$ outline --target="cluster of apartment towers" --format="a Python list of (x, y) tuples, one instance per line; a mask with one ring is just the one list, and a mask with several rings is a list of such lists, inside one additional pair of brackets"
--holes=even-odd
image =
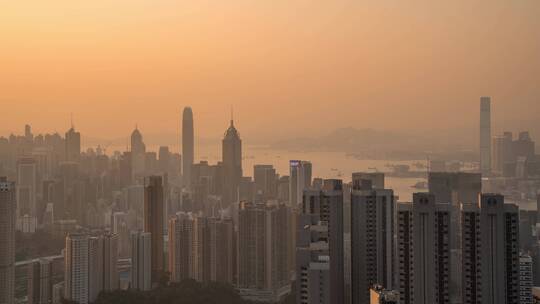
[[(415, 193), (411, 203), (398, 203), (393, 191), (385, 188), (384, 175), (380, 173), (354, 173), (350, 184), (334, 179), (312, 179), (310, 161), (291, 161), (286, 187), (276, 191), (275, 170), (270, 166), (258, 166), (258, 172), (263, 191), (243, 191), (241, 139), (232, 121), (223, 139), (223, 152), (220, 212), (209, 214), (180, 211), (164, 220), (164, 183), (162, 175), (144, 177), (144, 197), (143, 230), (130, 233), (130, 289), (150, 290), (168, 276), (173, 283), (189, 278), (203, 282), (216, 281), (233, 284), (244, 298), (277, 303), (294, 289), (297, 303), (361, 304), (374, 303), (428, 304), (437, 303), (532, 303), (529, 278), (533, 276), (530, 261), (519, 258), (519, 207), (504, 202), (504, 197), (496, 194), (482, 194), (481, 173), (429, 172), (429, 193)], [(101, 291), (118, 289), (118, 235), (111, 233), (98, 234), (72, 233), (67, 236), (64, 257), (64, 282), (51, 288), (51, 282), (31, 280), (29, 303), (48, 303), (62, 297), (83, 304), (93, 302)], [(16, 186), (5, 178), (0, 181), (0, 216), (2, 220), (0, 262), (0, 303), (13, 303), (14, 269), (14, 232), (16, 221)], [(194, 160), (193, 114), (190, 108), (185, 108), (183, 117), (182, 156), (183, 186), (189, 193), (195, 193), (193, 175), (197, 175)], [(30, 267), (34, 278), (42, 278), (52, 271), (48, 262), (42, 260)], [(145, 149), (132, 144), (131, 152), (133, 171), (137, 171), (137, 151)], [(485, 135), (484, 120), (485, 100), (482, 99), (481, 138)], [(481, 158), (486, 150), (481, 139)], [(263, 193), (275, 191), (272, 198)]]

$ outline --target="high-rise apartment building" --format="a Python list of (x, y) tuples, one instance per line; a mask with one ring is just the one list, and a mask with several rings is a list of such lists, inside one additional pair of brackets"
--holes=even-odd
[(233, 284), (234, 266), (234, 261), (236, 250), (234, 247), (234, 224), (232, 219), (227, 219), (209, 218), (207, 222), (208, 228), (210, 265), (210, 280), (212, 281)]
[(331, 282), (330, 286), (331, 294), (331, 303), (344, 303), (345, 286), (344, 279), (344, 242), (343, 237), (344, 233), (343, 204), (343, 186), (341, 180), (331, 179), (323, 181), (322, 204), (328, 207), (329, 213), (328, 228), (329, 226), (329, 245), (330, 267), (330, 274)]
[(194, 162), (194, 132), (193, 113), (191, 107), (186, 107), (183, 109), (182, 124), (182, 177), (184, 187), (191, 189), (191, 168)]
[(400, 294), (400, 304), (443, 304), (450, 303), (449, 285), (450, 281), (450, 206), (446, 204), (437, 204), (433, 194), (423, 193), (414, 193), (413, 198), (413, 203), (398, 204), (397, 219), (397, 244), (398, 284), (397, 288)]
[(102, 236), (103, 246), (103, 291), (111, 291), (119, 289), (119, 277), (117, 268), (118, 268), (119, 238), (118, 234), (107, 233)]
[(164, 224), (163, 220), (164, 212), (163, 185), (161, 176), (151, 176), (146, 178), (145, 177), (144, 192), (144, 231), (150, 233), (152, 237), (151, 238), (152, 278), (152, 282), (158, 282), (163, 274), (164, 270), (164, 241), (163, 236)]
[[(328, 222), (320, 220), (320, 214), (307, 214), (303, 213), (298, 216), (296, 230), (297, 234), (296, 251), (296, 303), (301, 304), (309, 304), (313, 303), (324, 304), (331, 304), (330, 285), (330, 261), (328, 241)], [(313, 196), (308, 194), (304, 197), (308, 200), (313, 197), (313, 202), (319, 201), (320, 197), (315, 192)]]
[[(396, 270), (394, 260), (395, 255), (394, 226), (395, 203), (393, 190), (377, 188), (372, 188), (373, 184), (364, 182), (353, 175), (353, 187), (351, 199), (351, 296), (353, 304), (369, 303), (370, 295), (370, 287), (377, 285), (389, 290), (393, 289)], [(385, 185), (379, 181), (378, 186)]]
[(428, 178), (429, 192), (435, 196), (435, 200), (437, 204), (447, 204), (451, 207), (450, 218), (451, 233), (450, 237), (451, 259), (450, 263), (451, 271), (451, 275), (450, 294), (453, 301), (459, 301), (462, 293), (461, 286), (461, 277), (460, 273), (461, 267), (461, 225), (460, 208), (461, 204), (477, 204), (482, 188), (481, 173), (451, 172), (429, 172)]
[(88, 277), (88, 295), (87, 295), (89, 304), (90, 303), (94, 302), (99, 294), (103, 289), (104, 270), (103, 267), (104, 262), (103, 249), (103, 241), (102, 237), (98, 236), (91, 236), (87, 238), (88, 246), (88, 253), (87, 251), (88, 259), (88, 268), (86, 272)]
[(179, 213), (169, 220), (169, 271), (171, 274), (171, 281), (178, 282), (190, 278), (202, 282), (214, 281), (233, 284), (233, 256), (234, 258), (233, 237), (234, 229), (232, 220), (228, 219), (209, 218), (194, 216), (191, 214)]
[(65, 273), (64, 278), (64, 298), (70, 300), (75, 301), (81, 304), (85, 304), (89, 303), (89, 270), (89, 236), (85, 234), (71, 234), (66, 237), (65, 258), (64, 256), (65, 264), (64, 269)]
[(491, 170), (491, 97), (481, 97), (480, 102), (480, 170), (483, 175), (489, 175)]
[(168, 237), (168, 252), (169, 262), (168, 264), (171, 282), (180, 282), (191, 277), (190, 273), (192, 260), (191, 251), (193, 232), (193, 222), (190, 216), (184, 213), (179, 213), (169, 220)]
[(302, 204), (303, 191), (311, 187), (312, 179), (312, 166), (311, 162), (307, 161), (295, 160), (291, 160), (289, 164), (290, 171), (289, 180), (289, 206), (296, 207)]
[(287, 262), (288, 248), (287, 250), (289, 232), (287, 222), (287, 207), (280, 205), (269, 206), (262, 204), (257, 204), (241, 202), (238, 214), (237, 257), (237, 270), (238, 278), (237, 286), (242, 296), (251, 300), (277, 302), (290, 292), (289, 274)]
[(28, 304), (48, 304), (52, 302), (53, 274), (53, 265), (52, 260), (44, 259), (39, 259), (38, 261), (30, 263), (28, 266), (28, 283), (27, 287), (28, 295)]
[(520, 271), (519, 277), (520, 287), (520, 295), (519, 304), (531, 304), (535, 303), (532, 292), (533, 282), (533, 261), (530, 255), (521, 255), (519, 259), (520, 263), (519, 271)]
[(8, 182), (6, 177), (0, 177), (0, 245), (0, 303), (10, 304), (14, 303), (15, 265), (15, 236), (16, 214), (16, 194), (15, 183), (11, 182)]
[(324, 180), (322, 189), (312, 189), (304, 191), (302, 203), (302, 213), (316, 215), (320, 221), (328, 226), (328, 247), (329, 269), (330, 303), (344, 303), (345, 286), (344, 277), (344, 248), (343, 213), (343, 186), (341, 180), (328, 179), (330, 180)]
[(519, 303), (519, 294), (520, 290), (519, 283), (519, 215), (517, 206), (504, 203), (504, 196), (495, 194), (482, 194), (479, 205), (462, 205), (462, 266), (462, 275), (463, 279), (462, 286), (463, 303), (483, 303), (508, 304)]
[(147, 232), (135, 231), (131, 233), (131, 255), (132, 259), (131, 280), (131, 288), (146, 291), (151, 289), (151, 274), (152, 276), (151, 265), (152, 260), (151, 257), (152, 253), (151, 242), (151, 234)]
[(80, 303), (90, 303), (95, 301), (101, 291), (110, 291), (118, 289), (117, 250), (117, 235), (107, 233), (94, 236), (82, 233), (70, 234), (66, 237), (64, 267), (65, 274), (64, 277), (65, 285), (64, 294), (66, 299), (76, 301)]

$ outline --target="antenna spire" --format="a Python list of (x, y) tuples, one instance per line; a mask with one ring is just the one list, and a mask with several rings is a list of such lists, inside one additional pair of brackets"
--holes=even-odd
[(70, 113), (71, 128), (74, 129), (73, 114), (73, 112)]
[(231, 120), (230, 120), (231, 122), (231, 126), (233, 126), (234, 116), (233, 106), (231, 104)]

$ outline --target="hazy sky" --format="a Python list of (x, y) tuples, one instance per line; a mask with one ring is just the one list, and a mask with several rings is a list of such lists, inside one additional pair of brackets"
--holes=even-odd
[(298, 0), (205, 0), (37, 1), (2, 1), (0, 5), (0, 100), (1, 112), (0, 135), (21, 131), (24, 123), (30, 123), (39, 131), (64, 131), (68, 128), (70, 112), (74, 113), (76, 126), (84, 135), (105, 138), (125, 137), (138, 124), (143, 133), (177, 133), (182, 106), (190, 105), (194, 111), (197, 137), (219, 137), (227, 126), (230, 106), (234, 105), (236, 122), (244, 137), (262, 136), (275, 138), (329, 131), (337, 127), (417, 130), (477, 128), (479, 96), (493, 95), (493, 120), (507, 128), (539, 127), (540, 107), (540, 0), (437, 1), (361, 0), (302, 1)]

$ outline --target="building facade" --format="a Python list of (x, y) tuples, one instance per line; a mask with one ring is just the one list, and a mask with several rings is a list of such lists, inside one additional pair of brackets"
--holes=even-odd
[(231, 119), (229, 128), (225, 132), (222, 142), (223, 181), (223, 190), (222, 201), (224, 208), (239, 200), (239, 188), (241, 179), (243, 174), (242, 171), (242, 142), (239, 133), (235, 127), (232, 119)]
[(15, 236), (16, 214), (16, 192), (15, 183), (6, 181), (8, 179), (4, 177), (0, 177), (0, 242), (1, 246), (0, 253), (0, 303), (10, 304), (14, 303), (15, 261)]
[(400, 304), (443, 304), (450, 303), (450, 206), (446, 204), (436, 204), (434, 195), (426, 193), (414, 193), (413, 198), (413, 203), (398, 204), (397, 219), (397, 240), (398, 288), (400, 295)]
[(152, 252), (151, 256), (152, 260), (152, 283), (159, 282), (159, 281), (164, 271), (164, 241), (163, 236), (164, 224), (163, 220), (164, 214), (164, 209), (163, 184), (161, 176), (151, 176), (146, 178), (145, 177), (144, 192), (144, 231), (151, 234), (151, 248)]
[(394, 260), (395, 253), (394, 232), (394, 217), (395, 207), (394, 194), (392, 190), (379, 189), (375, 190), (369, 185), (364, 185), (353, 177), (353, 189), (351, 199), (351, 298), (353, 304), (367, 303), (370, 298), (370, 288), (375, 285), (391, 290), (394, 284), (396, 270)]
[(194, 132), (193, 113), (191, 107), (185, 107), (183, 111), (182, 120), (182, 175), (184, 187), (191, 189), (191, 168), (194, 162)]
[(483, 175), (489, 175), (491, 170), (491, 97), (481, 97), (480, 102), (480, 170)]
[(151, 283), (151, 264), (152, 260), (151, 257), (152, 253), (151, 242), (151, 234), (146, 232), (137, 231), (131, 233), (131, 256), (132, 260), (131, 277), (131, 288), (143, 291), (147, 291), (151, 289), (152, 284)]

